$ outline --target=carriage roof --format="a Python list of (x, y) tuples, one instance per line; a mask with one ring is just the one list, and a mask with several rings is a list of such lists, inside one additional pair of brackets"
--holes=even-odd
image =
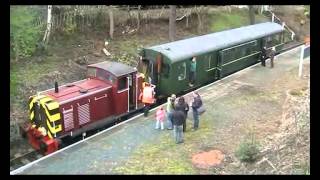
[(165, 56), (169, 58), (170, 61), (174, 62), (182, 60), (203, 54), (235, 45), (252, 40), (256, 39), (283, 31), (282, 26), (276, 23), (267, 22), (228, 30), (209, 34), (201, 36), (191, 38), (177, 41), (151, 47), (144, 50), (148, 51), (149, 50), (158, 52)]

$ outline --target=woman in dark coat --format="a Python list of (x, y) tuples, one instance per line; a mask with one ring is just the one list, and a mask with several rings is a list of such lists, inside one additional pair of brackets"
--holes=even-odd
[(175, 106), (176, 110), (179, 111), (183, 112), (185, 115), (184, 121), (183, 124), (183, 132), (187, 131), (186, 130), (186, 120), (189, 109), (189, 106), (185, 101), (184, 97), (180, 97), (178, 100), (178, 102)]

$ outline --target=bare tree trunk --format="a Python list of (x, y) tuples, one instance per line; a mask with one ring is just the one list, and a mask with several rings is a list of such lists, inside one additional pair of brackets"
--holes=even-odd
[(187, 14), (186, 19), (186, 26), (188, 29), (189, 25), (189, 16)]
[(174, 41), (175, 40), (176, 30), (176, 6), (174, 5), (170, 5), (170, 11), (169, 26), (169, 37), (170, 41)]
[(113, 38), (114, 26), (113, 11), (111, 6), (109, 9), (109, 13), (110, 25), (110, 29), (109, 34), (112, 40)]
[(250, 23), (251, 25), (255, 24), (255, 14), (253, 5), (249, 5), (249, 13)]
[(141, 14), (140, 13), (141, 5), (138, 6), (138, 10), (137, 23), (137, 30), (141, 29), (140, 28), (140, 22)]
[(130, 11), (130, 5), (128, 5), (127, 8), (127, 10), (129, 18), (129, 23), (131, 26), (132, 22), (132, 19)]
[(201, 9), (199, 7), (195, 7), (196, 9), (198, 20), (198, 32), (201, 32), (202, 26), (201, 16), (200, 12), (201, 14)]
[(45, 34), (43, 38), (43, 43), (47, 44), (49, 40), (51, 30), (52, 22), (52, 5), (48, 5), (48, 9), (47, 22), (47, 28), (45, 32)]

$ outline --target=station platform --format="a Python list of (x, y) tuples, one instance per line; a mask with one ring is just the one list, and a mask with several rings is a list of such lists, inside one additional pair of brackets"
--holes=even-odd
[[(192, 122), (192, 118), (188, 117), (187, 124), (187, 131), (185, 134), (185, 142), (179, 145), (175, 144), (172, 131), (168, 130), (155, 130), (155, 110), (151, 111), (148, 117), (141, 115), (125, 122), (117, 125), (84, 140), (52, 154), (26, 166), (16, 170), (12, 174), (128, 174), (119, 167), (135, 166), (132, 162), (128, 164), (128, 160), (132, 160), (132, 156), (143, 159), (148, 158), (148, 154), (144, 155), (139, 152), (151, 147), (165, 147), (161, 151), (181, 151), (186, 156), (172, 156), (171, 159), (178, 162), (184, 160), (189, 173), (182, 171), (176, 171), (182, 174), (197, 173), (197, 171), (192, 169), (191, 156), (193, 153), (201, 151), (209, 147), (213, 147), (221, 149), (226, 154), (231, 154), (238, 143), (230, 143), (232, 138), (236, 142), (237, 134), (231, 133), (236, 131), (236, 124), (246, 123), (245, 119), (265, 119), (273, 114), (281, 114), (279, 109), (286, 86), (283, 77), (288, 76), (293, 74), (298, 75), (299, 58), (301, 48), (298, 47), (276, 57), (274, 69), (269, 68), (269, 63), (267, 60), (267, 67), (263, 67), (259, 64), (252, 66), (218, 81), (201, 88), (198, 91), (202, 97), (205, 111), (200, 117), (200, 126), (198, 132), (191, 131)], [(158, 169), (153, 172), (141, 169), (131, 173), (146, 174), (169, 173), (176, 172), (175, 170), (169, 171), (165, 169), (160, 173)], [(230, 135), (219, 135), (219, 131), (229, 131)], [(196, 136), (203, 141), (202, 144), (192, 138)], [(279, 93), (278, 99), (266, 93), (275, 94)], [(186, 94), (186, 101), (190, 100), (192, 94)], [(151, 166), (157, 166), (154, 164), (145, 164), (140, 167)], [(262, 109), (269, 106), (268, 113)], [(260, 101), (265, 107), (259, 107)], [(310, 62), (306, 59), (305, 64)], [(229, 147), (224, 147), (226, 143)], [(241, 102), (238, 98), (242, 97)], [(257, 96), (263, 94), (263, 97)], [(239, 129), (239, 138), (241, 132)], [(164, 156), (170, 156), (170, 153)]]

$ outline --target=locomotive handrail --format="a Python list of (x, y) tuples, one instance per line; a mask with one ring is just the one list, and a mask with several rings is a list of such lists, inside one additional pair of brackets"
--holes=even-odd
[(107, 94), (102, 95), (104, 96), (98, 97), (100, 98), (95, 97), (94, 100), (96, 100), (96, 101), (107, 97)]

